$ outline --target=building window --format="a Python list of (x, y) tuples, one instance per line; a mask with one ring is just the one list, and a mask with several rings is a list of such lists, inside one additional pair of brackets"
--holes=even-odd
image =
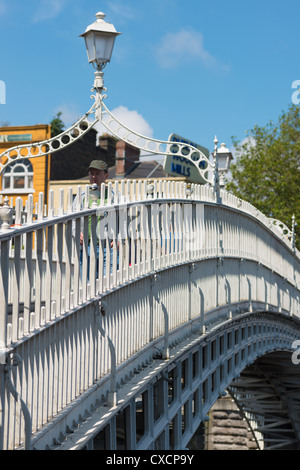
[(33, 192), (33, 168), (31, 163), (29, 159), (21, 159), (8, 165), (3, 174), (2, 179), (2, 192)]

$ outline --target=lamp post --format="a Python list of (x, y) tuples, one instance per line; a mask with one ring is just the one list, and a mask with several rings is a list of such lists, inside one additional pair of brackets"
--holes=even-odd
[(116, 37), (122, 33), (117, 32), (113, 25), (104, 21), (105, 15), (103, 12), (98, 12), (96, 15), (97, 20), (86, 28), (86, 31), (79, 37), (84, 37), (85, 41), (87, 54), (89, 62), (93, 64), (94, 68), (96, 69), (95, 76), (94, 89), (100, 91), (104, 89), (103, 78), (103, 70), (108, 62), (110, 62)]
[(127, 127), (117, 120), (105, 105), (104, 100), (107, 96), (103, 93), (104, 89), (103, 70), (107, 63), (110, 62), (116, 37), (120, 34), (113, 25), (104, 21), (105, 14), (99, 11), (96, 15), (96, 21), (86, 28), (85, 32), (79, 36), (84, 37), (89, 61), (96, 68), (92, 97), (95, 101), (91, 109), (70, 128), (58, 135), (48, 140), (34, 144), (34, 152), (32, 145), (21, 145), (8, 149), (0, 155), (0, 174), (11, 163), (24, 157), (24, 150), (27, 151), (28, 158), (32, 158), (55, 153), (71, 144), (80, 138), (99, 122), (112, 134), (117, 138), (146, 152), (163, 156), (176, 156), (188, 160), (196, 166), (203, 184), (208, 183), (213, 184), (213, 175), (216, 167), (201, 150), (189, 144), (177, 142), (174, 150), (174, 142), (158, 140), (144, 136)]
[(220, 200), (220, 190), (219, 177), (218, 158), (218, 141), (217, 136), (215, 136), (214, 143), (214, 154), (213, 152), (214, 160), (214, 189), (216, 197), (216, 200), (219, 204)]

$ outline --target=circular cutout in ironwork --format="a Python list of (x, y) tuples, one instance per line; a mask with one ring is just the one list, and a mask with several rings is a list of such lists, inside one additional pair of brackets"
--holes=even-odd
[(64, 135), (61, 140), (63, 144), (68, 144), (70, 141), (70, 136), (68, 135)]
[(190, 148), (185, 146), (185, 148), (184, 146), (181, 150), (181, 154), (184, 156), (188, 156), (190, 152)]
[(191, 155), (191, 160), (195, 162), (197, 162), (199, 160), (200, 156), (201, 155), (197, 152), (193, 152)]
[(81, 130), (85, 131), (89, 126), (87, 121), (82, 121), (79, 126)]
[(172, 144), (170, 148), (170, 152), (175, 154), (179, 152), (179, 146), (176, 144)]
[(205, 160), (201, 160), (198, 164), (198, 167), (203, 170), (207, 169), (208, 168), (208, 164)]
[(60, 148), (60, 141), (58, 140), (54, 140), (52, 143), (52, 147), (55, 151), (56, 150)]

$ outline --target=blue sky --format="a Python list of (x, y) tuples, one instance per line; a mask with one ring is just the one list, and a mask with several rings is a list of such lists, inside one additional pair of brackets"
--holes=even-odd
[(131, 128), (156, 139), (167, 140), (170, 133), (176, 133), (212, 150), (215, 135), (230, 148), (233, 136), (242, 141), (255, 124), (264, 125), (270, 120), (275, 120), (291, 103), (293, 81), (300, 79), (299, 45), (300, 41), (300, 0), (210, 0), (86, 0), (0, 0), (0, 42), (1, 46), (0, 79), (6, 86), (6, 104), (0, 104), (0, 123), (8, 122), (12, 125), (28, 125), (49, 122), (58, 111), (62, 111), (64, 121), (70, 126), (93, 105), (90, 97), (93, 80), (93, 68), (88, 63), (83, 39), (78, 36), (94, 21), (96, 12), (105, 11), (107, 21), (113, 23), (122, 34), (117, 38), (111, 63), (105, 68), (105, 85), (108, 90), (107, 106)]

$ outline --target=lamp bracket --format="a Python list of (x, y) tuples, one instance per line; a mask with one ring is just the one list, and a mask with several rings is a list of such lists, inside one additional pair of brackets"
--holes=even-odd
[(95, 110), (97, 106), (97, 102), (95, 102), (88, 112), (84, 115), (72, 126), (58, 135), (49, 139), (40, 142), (20, 145), (12, 147), (4, 151), (0, 156), (0, 175), (9, 164), (24, 158), (31, 158), (40, 157), (45, 155), (52, 154), (70, 145), (82, 137), (94, 126), (98, 119), (95, 114)]
[(157, 155), (178, 157), (178, 162), (180, 162), (183, 158), (192, 162), (197, 168), (202, 178), (208, 183), (212, 183), (211, 175), (209, 173), (214, 172), (215, 164), (210, 161), (199, 149), (189, 144), (184, 143), (158, 140), (143, 135), (130, 129), (125, 125), (123, 124), (112, 114), (103, 101), (107, 96), (100, 93), (98, 97), (99, 101), (96, 113), (99, 113), (98, 119), (110, 133), (119, 139), (139, 149), (148, 153), (152, 153)]
[(0, 156), (0, 175), (9, 164), (24, 158), (33, 158), (54, 153), (72, 144), (88, 132), (97, 122), (101, 122), (106, 129), (117, 138), (145, 152), (163, 156), (170, 156), (177, 157), (179, 163), (184, 159), (188, 160), (196, 166), (203, 180), (208, 183), (212, 183), (212, 176), (215, 170), (215, 164), (210, 161), (199, 149), (189, 144), (184, 143), (159, 140), (144, 136), (130, 129), (119, 121), (109, 110), (103, 101), (107, 96), (102, 92), (107, 90), (103, 85), (103, 72), (99, 68), (95, 73), (95, 78), (92, 98), (96, 101), (88, 112), (78, 120), (75, 124), (65, 131), (58, 135), (50, 139), (40, 142), (15, 146), (4, 151)]

